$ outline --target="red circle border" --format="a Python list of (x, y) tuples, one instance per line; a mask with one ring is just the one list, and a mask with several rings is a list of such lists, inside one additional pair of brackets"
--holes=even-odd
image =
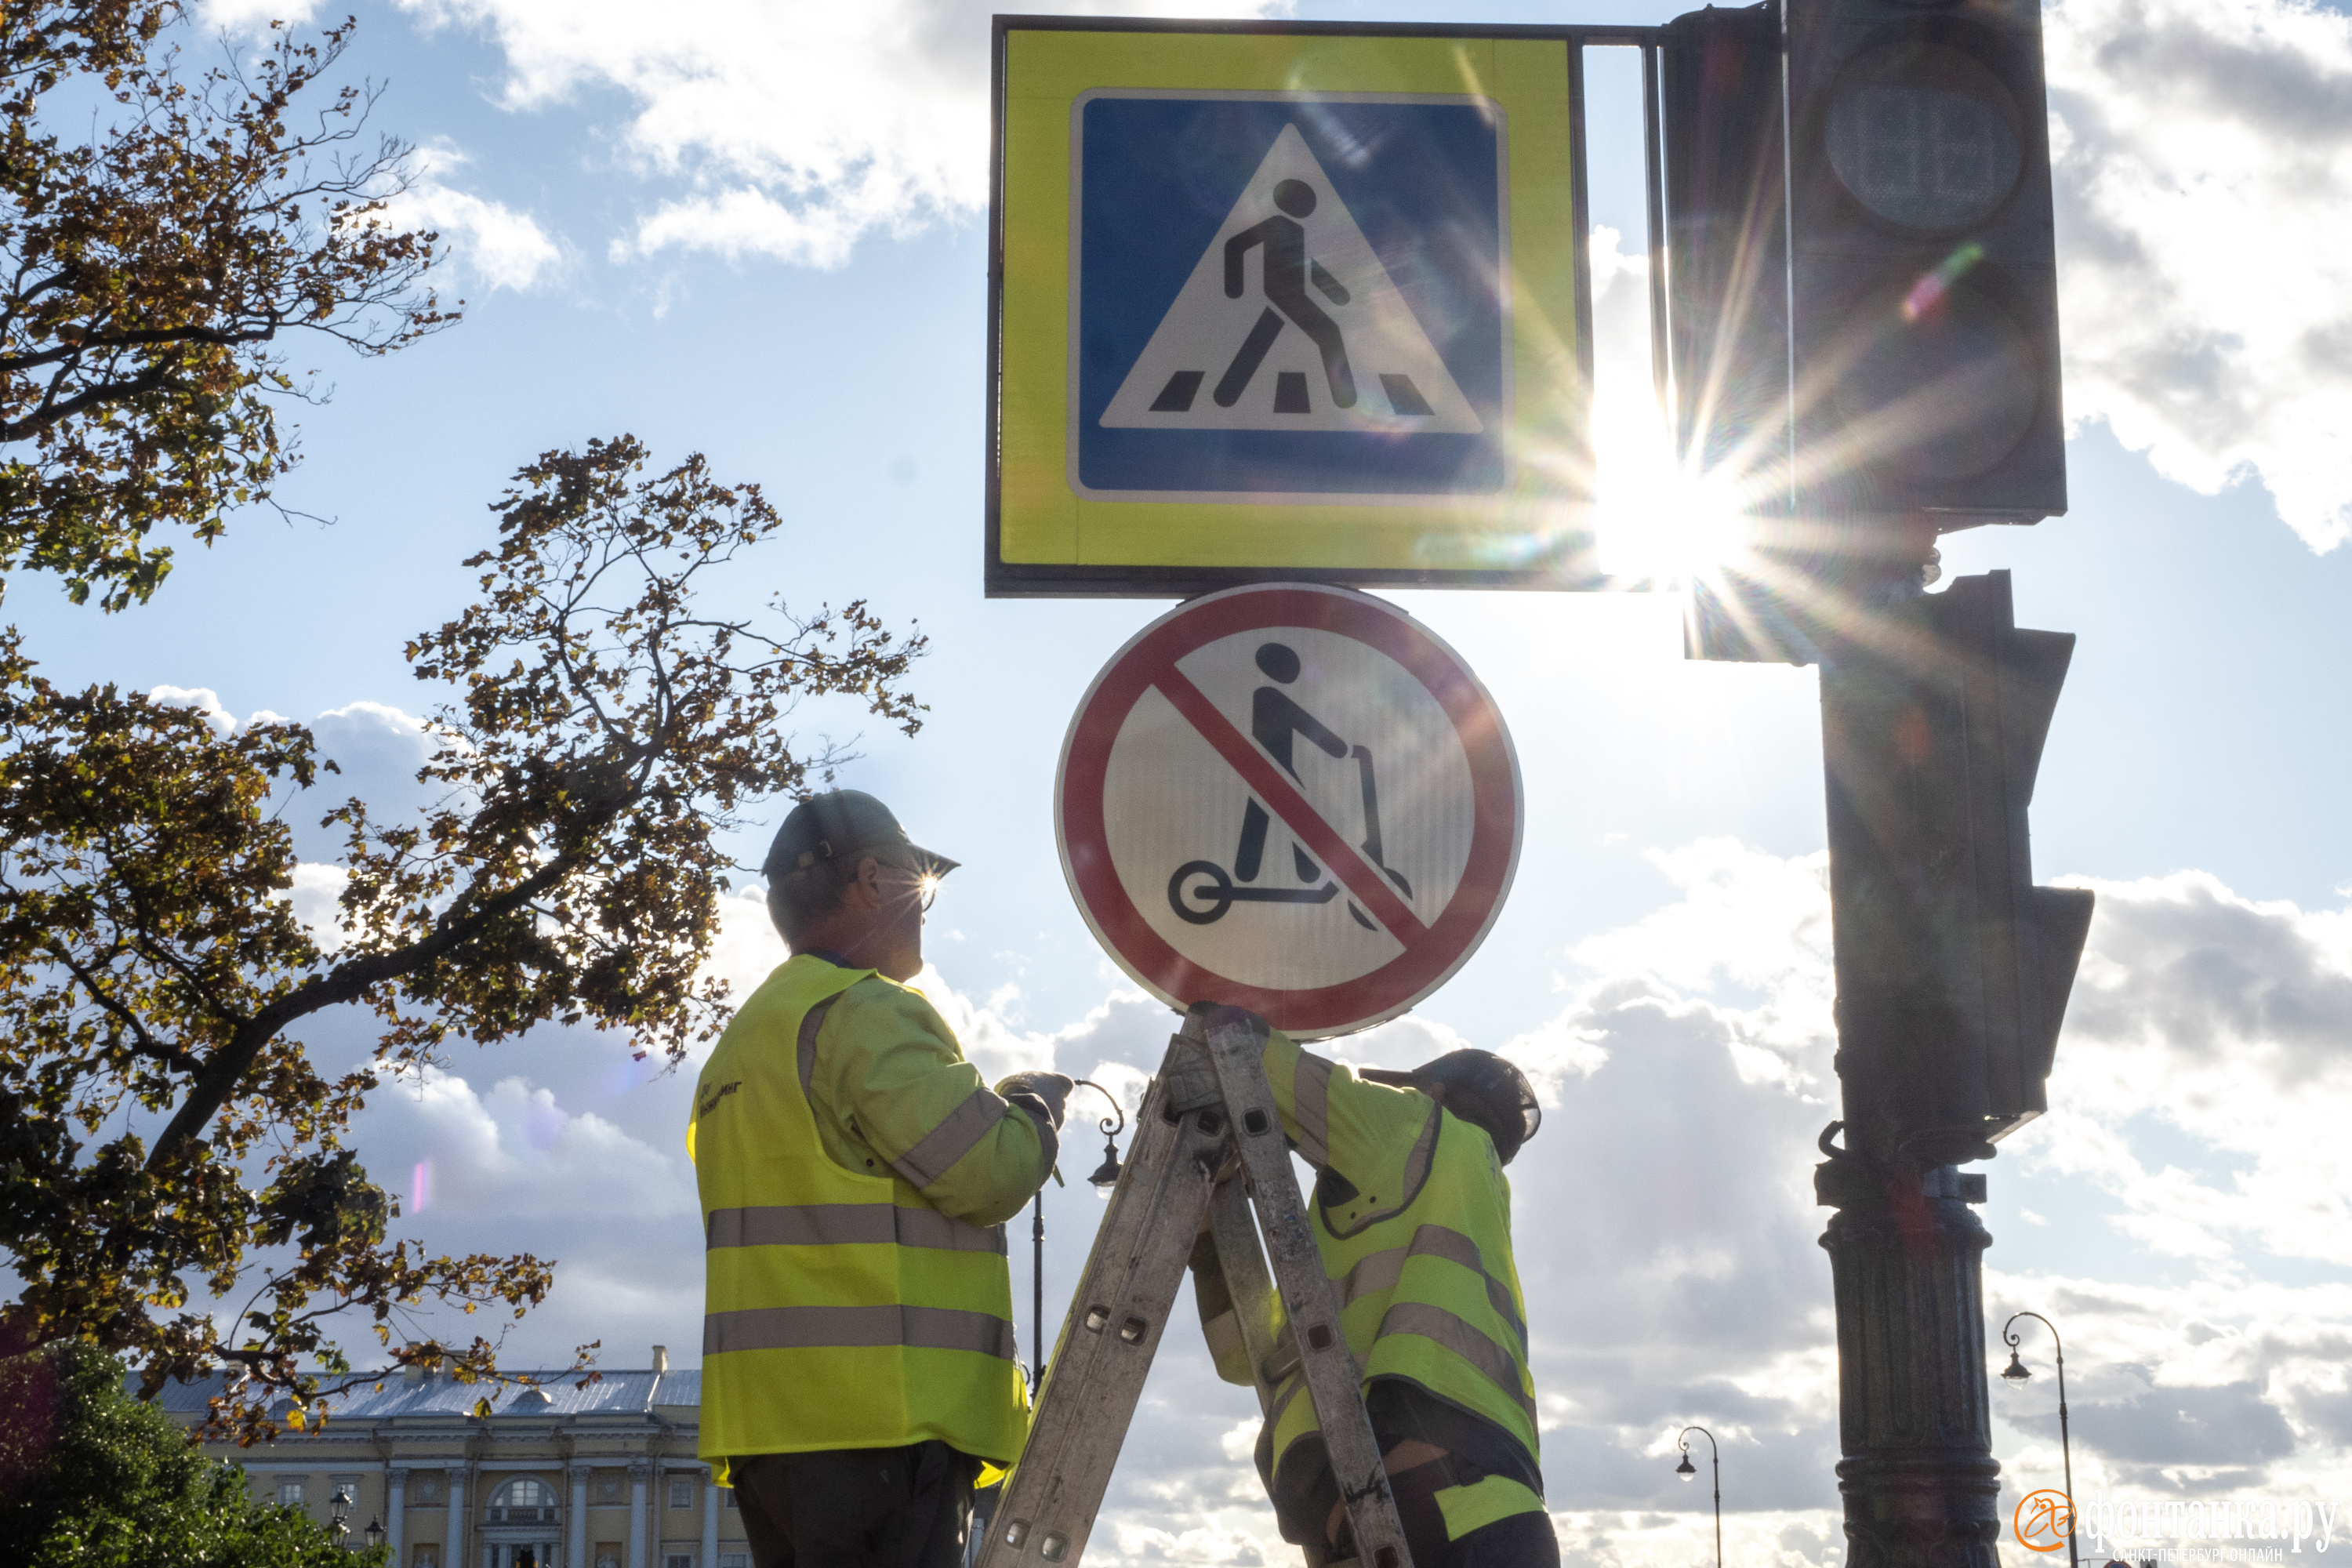
[[(1248, 1007), (1294, 1036), (1315, 1037), (1345, 1033), (1398, 1016), (1436, 989), (1474, 953), (1502, 907), (1516, 869), (1523, 816), (1516, 754), (1498, 709), (1459, 656), (1402, 611), (1370, 595), (1318, 584), (1236, 587), (1188, 602), (1141, 630), (1098, 674), (1072, 720), (1057, 770), (1056, 827), (1066, 877), (1084, 916), (1112, 956), (1134, 979), (1174, 1007), (1206, 999)], [(1385, 965), (1347, 982), (1305, 991), (1269, 990), (1219, 975), (1188, 960), (1150, 927), (1132, 903), (1110, 862), (1103, 808), (1109, 751), (1131, 710), (1161, 669), (1218, 637), (1277, 626), (1299, 626), (1328, 631), (1370, 646), (1409, 670), (1448, 714), (1469, 763), (1475, 802), (1470, 851), (1454, 895), (1423, 935)]]

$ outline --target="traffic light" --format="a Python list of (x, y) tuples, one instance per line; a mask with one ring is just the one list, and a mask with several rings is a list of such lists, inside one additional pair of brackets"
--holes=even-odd
[(2052, 194), (2039, 0), (1784, 0), (1790, 183), (1790, 287), (1799, 512), (1834, 515), (1932, 514), (1945, 530), (1983, 522), (2032, 522), (2066, 510)]
[(1727, 484), (1752, 507), (1768, 512), (1784, 510), (1787, 489), (1790, 398), (1780, 18), (1769, 3), (1738, 8), (1709, 7), (1675, 18), (1663, 31), (1660, 76), (1667, 252), (1669, 360), (1675, 390), (1675, 448), (1682, 463)]
[(1891, 616), (1873, 657), (1827, 663), (1822, 675), (1839, 1035), (1849, 1147), (1876, 1159), (1930, 1166), (1985, 1156), (1990, 1144), (2047, 1109), (2045, 1083), (2093, 909), (2090, 891), (2033, 887), (2027, 816), (2046, 733), (2074, 648), (2073, 635), (2016, 628), (2007, 572), (1958, 578), (1946, 593), (1916, 596)]

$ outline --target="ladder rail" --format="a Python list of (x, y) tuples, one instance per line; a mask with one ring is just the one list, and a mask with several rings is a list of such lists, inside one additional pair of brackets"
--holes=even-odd
[[(1264, 1021), (1234, 1012), (1213, 1026), (1196, 1008), (1174, 1039), (1137, 1116), (1136, 1134), (1047, 1367), (1029, 1433), (973, 1568), (1075, 1568), (1081, 1560), (1160, 1342), (1174, 1313), (1193, 1246), (1204, 1227), (1212, 1237), (1251, 1363), (1262, 1413), (1271, 1415), (1276, 1385), (1302, 1373), (1350, 1522), (1360, 1568), (1411, 1568), (1411, 1559), (1360, 1389), (1360, 1372), (1345, 1342), (1335, 1289), (1324, 1272), (1263, 1066)], [(1304, 1548), (1308, 1568), (1328, 1563), (1318, 1542)]]
[(1263, 1066), (1266, 1025), (1255, 1016), (1226, 1008), (1216, 1023), (1207, 1023), (1199, 1009), (1187, 1016), (1184, 1037), (1203, 1038), (1227, 1110), (1273, 1275), (1278, 1282), (1292, 1339), (1351, 1529), (1358, 1558), (1368, 1568), (1411, 1568), (1412, 1558), (1360, 1392), (1361, 1372), (1347, 1346), (1336, 1291), (1326, 1275)]
[(1030, 1435), (999, 1505), (975, 1568), (1073, 1568), (1082, 1555), (1154, 1357), (1177, 1301), (1192, 1245), (1210, 1205), (1214, 1175), (1229, 1141), (1222, 1105), (1196, 1047), (1189, 1063), (1173, 1050), (1139, 1112), (1136, 1136), (1046, 1371)]
[(1212, 1200), (1210, 1221), (1218, 1260), (1233, 1305), (1263, 1415), (1272, 1415), (1274, 1390), (1295, 1363), (1276, 1291), (1263, 1252), (1244, 1180), (1230, 1178), (1221, 1181)]

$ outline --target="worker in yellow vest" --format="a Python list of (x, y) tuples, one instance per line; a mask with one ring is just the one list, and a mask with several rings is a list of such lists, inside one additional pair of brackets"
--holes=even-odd
[(687, 1145), (697, 1167), (707, 1251), (699, 1454), (735, 1492), (757, 1568), (953, 1568), (961, 1559), (978, 1469), (1013, 1462), (1025, 1438), (1029, 1405), (1017, 1356), (1003, 1221), (1017, 1214), (1052, 1171), (1070, 1079), (1048, 1072), (1020, 1073), (991, 1089), (963, 1057), (950, 1026), (908, 982), (920, 971), (923, 915), (937, 880), (957, 864), (915, 846), (887, 806), (867, 794), (840, 790), (803, 802), (786, 817), (765, 862), (770, 915), (792, 952), (730, 1022), (698, 1080)]
[[(1361, 1390), (1415, 1568), (1557, 1568), (1559, 1550), (1544, 1501), (1525, 1310), (1511, 1244), (1509, 1185), (1502, 1172), (1541, 1121), (1536, 1099), (1524, 1076), (1504, 1058), (1480, 1049), (1455, 1050), (1408, 1072), (1351, 1068), (1306, 1051), (1280, 1031), (1267, 1029), (1263, 1062), (1287, 1136), (1318, 1175), (1309, 1205), (1318, 1248), (1340, 1303), (1344, 1340), (1362, 1372)], [(1356, 1554), (1302, 1373), (1295, 1371), (1277, 1388), (1255, 1450), (1285, 1538), (1340, 1560)], [(1254, 1379), (1207, 1237), (1193, 1252), (1196, 1297), (1221, 1375), (1244, 1384)], [(1204, 1007), (1211, 1024), (1252, 1017), (1238, 1009)]]

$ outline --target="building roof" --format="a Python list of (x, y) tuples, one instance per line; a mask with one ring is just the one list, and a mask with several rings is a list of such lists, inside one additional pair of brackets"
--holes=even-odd
[[(478, 1399), (491, 1398), (493, 1421), (507, 1418), (539, 1419), (605, 1416), (648, 1416), (654, 1407), (699, 1406), (700, 1375), (698, 1370), (656, 1373), (649, 1369), (604, 1371), (601, 1380), (583, 1389), (576, 1386), (583, 1374), (551, 1371), (518, 1371), (509, 1374), (540, 1381), (538, 1390), (457, 1383), (440, 1376), (409, 1382), (394, 1374), (376, 1385), (363, 1385), (330, 1402), (332, 1423), (442, 1417), (461, 1418), (471, 1414)], [(223, 1373), (189, 1383), (166, 1384), (157, 1401), (169, 1414), (201, 1416), (226, 1380)], [(273, 1415), (283, 1415), (289, 1405), (282, 1400), (271, 1407)], [(544, 1405), (533, 1397), (534, 1391), (546, 1394)]]

